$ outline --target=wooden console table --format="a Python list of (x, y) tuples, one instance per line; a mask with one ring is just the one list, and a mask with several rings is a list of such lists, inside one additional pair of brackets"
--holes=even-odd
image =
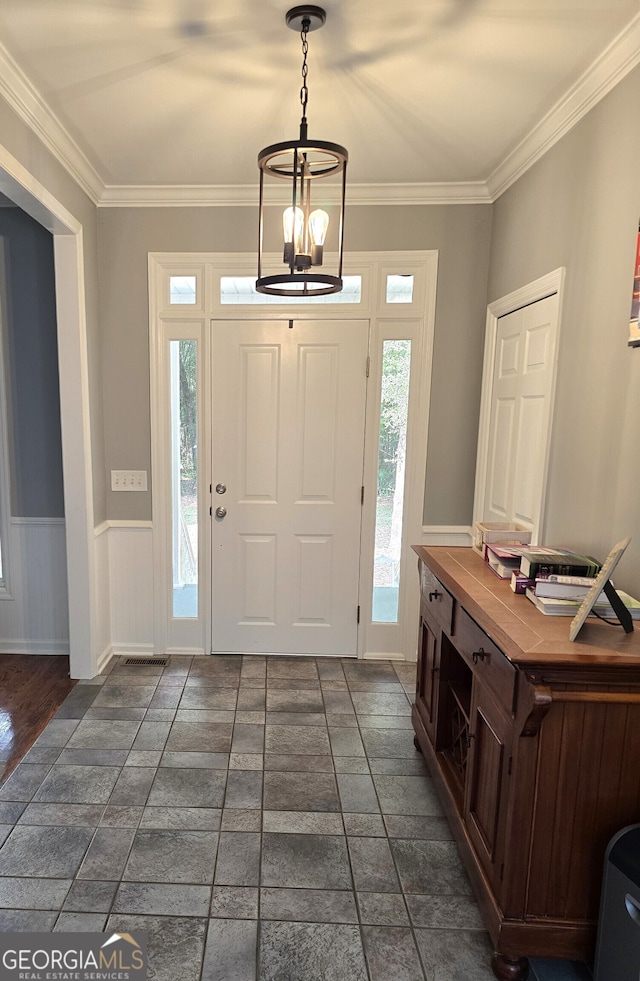
[(417, 747), (423, 752), (440, 795), (475, 890), (494, 949), (492, 968), (500, 981), (523, 981), (528, 975), (528, 956), (590, 960), (594, 952), (605, 847), (614, 832), (640, 820), (640, 630), (626, 635), (621, 628), (589, 619), (573, 643), (568, 640), (570, 618), (543, 616), (525, 596), (514, 594), (471, 548), (415, 547), (420, 571), (421, 608), (416, 699), (411, 712)]

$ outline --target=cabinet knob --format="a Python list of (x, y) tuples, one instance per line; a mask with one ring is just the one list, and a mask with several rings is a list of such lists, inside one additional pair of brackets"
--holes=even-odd
[(481, 646), (477, 651), (472, 652), (472, 659), (474, 664), (477, 664), (479, 660), (483, 661), (485, 657), (485, 651)]
[(430, 602), (439, 598), (442, 594), (436, 589), (435, 591), (429, 592), (428, 597)]

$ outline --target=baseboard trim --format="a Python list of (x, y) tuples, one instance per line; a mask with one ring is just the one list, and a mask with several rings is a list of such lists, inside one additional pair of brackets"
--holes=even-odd
[(19, 654), (45, 656), (69, 655), (69, 643), (64, 641), (37, 641), (31, 642), (27, 640), (14, 641), (6, 640), (0, 640), (0, 654)]

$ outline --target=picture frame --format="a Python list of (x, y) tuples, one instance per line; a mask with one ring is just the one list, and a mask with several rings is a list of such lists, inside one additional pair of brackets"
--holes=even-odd
[(619, 543), (611, 550), (583, 601), (570, 626), (569, 640), (574, 641), (603, 589), (614, 609), (620, 618), (621, 623), (626, 633), (634, 631), (630, 616), (610, 583), (610, 577), (625, 551), (631, 539), (628, 537)]

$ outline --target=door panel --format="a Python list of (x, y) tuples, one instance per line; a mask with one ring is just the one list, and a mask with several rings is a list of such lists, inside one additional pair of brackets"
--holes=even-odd
[[(213, 324), (213, 485), (225, 484), (225, 494), (213, 494), (213, 650), (314, 654), (357, 654), (357, 618), (365, 406), (369, 322), (295, 322), (291, 330), (286, 321), (234, 322)], [(214, 517), (218, 506), (226, 510), (224, 517)]]

